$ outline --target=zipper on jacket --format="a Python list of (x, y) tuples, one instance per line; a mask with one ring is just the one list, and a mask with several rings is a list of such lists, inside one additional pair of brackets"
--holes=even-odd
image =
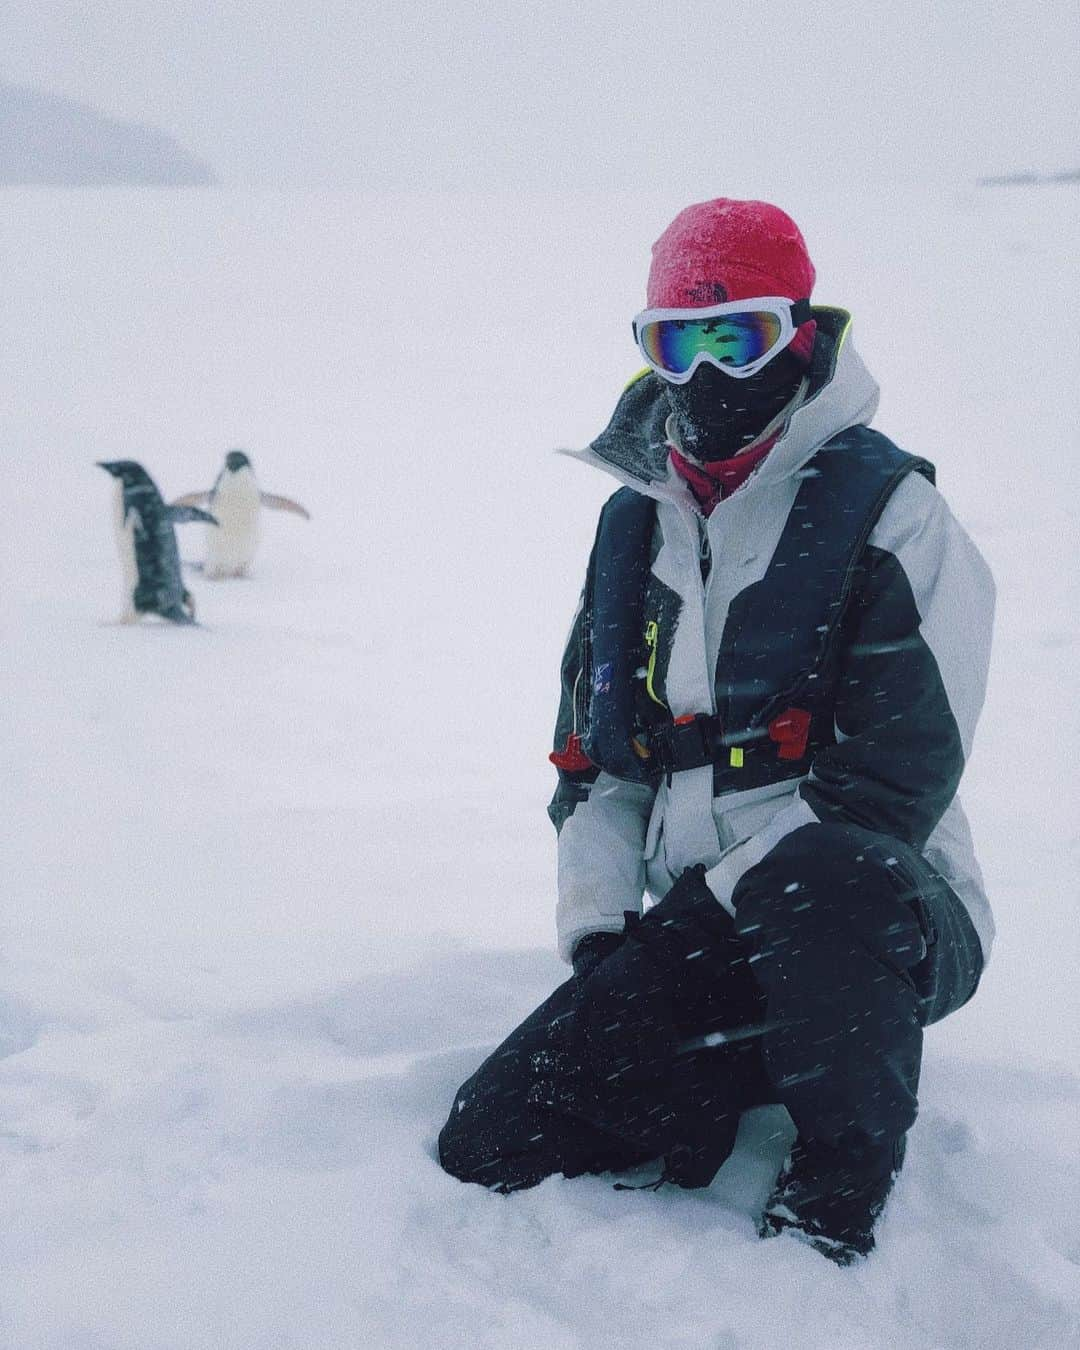
[(656, 621), (651, 620), (646, 623), (645, 634), (645, 641), (649, 651), (649, 658), (647, 666), (645, 683), (648, 696), (660, 706), (666, 708), (667, 706), (655, 691), (654, 682), (658, 652), (659, 626)]
[(716, 709), (715, 676), (708, 670), (707, 633), (708, 603), (711, 586), (711, 549), (708, 536), (708, 522), (698, 513), (684, 509), (681, 514), (691, 538), (695, 542), (699, 563), (696, 577), (698, 602), (701, 606), (703, 653), (706, 665), (704, 686), (707, 691), (707, 707), (701, 709), (702, 712), (715, 713)]

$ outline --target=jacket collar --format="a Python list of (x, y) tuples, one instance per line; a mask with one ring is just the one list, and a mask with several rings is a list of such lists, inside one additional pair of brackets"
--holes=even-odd
[[(787, 421), (766, 459), (731, 499), (796, 474), (825, 442), (847, 427), (869, 423), (878, 405), (879, 390), (848, 338), (852, 320), (845, 310), (815, 306), (812, 314), (818, 326), (805, 395)], [(606, 429), (583, 450), (562, 452), (609, 472), (621, 482), (651, 496), (693, 502), (692, 494), (670, 465), (667, 423), (669, 409), (660, 378), (647, 370), (631, 382), (623, 392)]]

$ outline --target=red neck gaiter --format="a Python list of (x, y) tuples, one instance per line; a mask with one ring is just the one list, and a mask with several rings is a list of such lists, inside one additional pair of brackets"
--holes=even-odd
[(670, 459), (677, 473), (688, 484), (704, 515), (708, 517), (717, 504), (737, 489), (768, 454), (780, 437), (778, 431), (759, 444), (727, 459), (697, 465), (686, 459), (674, 446), (670, 446)]

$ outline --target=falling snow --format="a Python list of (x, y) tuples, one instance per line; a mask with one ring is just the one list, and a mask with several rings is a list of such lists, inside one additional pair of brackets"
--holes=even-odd
[[(452, 1181), (435, 1163), (433, 1144), (458, 1086), (492, 1046), (564, 976), (553, 945), (554, 842), (545, 813), (558, 661), (605, 487), (546, 451), (596, 434), (636, 361), (627, 331), (656, 225), (671, 202), (455, 201), (9, 192), (1, 225), (11, 266), (2, 289), (5, 483), (2, 652), (5, 912), (0, 989), (0, 1345), (6, 1350), (474, 1350), (570, 1350), (1039, 1348), (1080, 1344), (1080, 1208), (1075, 766), (1079, 613), (1074, 552), (1080, 473), (1065, 391), (1077, 385), (1072, 333), (1079, 223), (1072, 188), (927, 193), (899, 185), (890, 200), (803, 196), (800, 222), (817, 247), (822, 297), (852, 306), (858, 347), (884, 387), (881, 430), (937, 463), (940, 485), (993, 564), (1000, 589), (991, 691), (964, 790), (1000, 929), (994, 959), (972, 1004), (928, 1035), (920, 1119), (872, 1261), (842, 1272), (788, 1238), (760, 1244), (753, 1225), (791, 1135), (782, 1112), (745, 1116), (736, 1153), (707, 1192), (613, 1191), (610, 1178), (556, 1179), (509, 1199)], [(250, 580), (220, 583), (189, 573), (203, 628), (113, 627), (120, 587), (106, 480), (94, 459), (135, 455), (171, 495), (209, 479), (232, 444), (249, 446), (268, 484), (284, 484), (311, 508), (312, 524), (269, 531)], [(1024, 447), (1038, 447), (1039, 472), (1024, 473)], [(1022, 299), (1001, 321), (1001, 286)]]

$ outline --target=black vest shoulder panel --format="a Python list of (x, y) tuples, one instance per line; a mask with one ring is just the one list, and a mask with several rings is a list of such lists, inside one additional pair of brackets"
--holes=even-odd
[(602, 509), (585, 585), (583, 617), (583, 678), (586, 683), (586, 711), (583, 747), (593, 763), (618, 777), (644, 781), (651, 776), (633, 750), (634, 696), (633, 683), (639, 660), (644, 590), (650, 564), (650, 548), (655, 520), (655, 500), (626, 487), (616, 492)]
[(860, 426), (845, 430), (822, 447), (802, 471), (800, 486), (785, 527), (764, 576), (735, 597), (728, 614), (717, 660), (717, 710), (731, 731), (758, 728), (799, 699), (813, 675), (823, 665), (851, 591), (857, 563), (889, 497), (908, 472), (917, 471), (934, 482), (934, 467), (927, 461), (905, 453), (879, 432)]

